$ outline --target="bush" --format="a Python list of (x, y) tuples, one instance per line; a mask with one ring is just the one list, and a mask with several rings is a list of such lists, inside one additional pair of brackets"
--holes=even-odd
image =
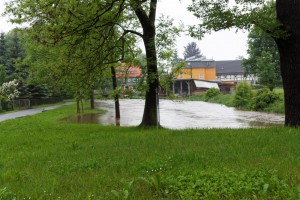
[(205, 98), (208, 99), (212, 98), (213, 97), (217, 96), (221, 94), (220, 90), (216, 88), (211, 88), (209, 89), (208, 89), (205, 95)]
[(279, 100), (279, 96), (278, 94), (274, 92), (269, 90), (269, 89), (265, 87), (266, 88), (259, 89), (256, 94), (253, 103), (253, 109), (258, 110), (263, 110), (269, 106), (274, 103), (278, 100)]
[(236, 87), (236, 92), (234, 98), (234, 106), (240, 108), (249, 108), (251, 106), (252, 96), (253, 98), (252, 88), (250, 84), (245, 81), (241, 81)]

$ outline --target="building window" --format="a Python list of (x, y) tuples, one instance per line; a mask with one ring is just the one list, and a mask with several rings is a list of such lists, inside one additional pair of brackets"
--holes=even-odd
[(199, 79), (204, 79), (204, 75), (202, 74), (200, 74), (199, 77)]
[(206, 66), (211, 66), (211, 62), (206, 62)]
[(182, 72), (181, 74), (180, 72), (179, 78), (182, 78), (183, 76)]

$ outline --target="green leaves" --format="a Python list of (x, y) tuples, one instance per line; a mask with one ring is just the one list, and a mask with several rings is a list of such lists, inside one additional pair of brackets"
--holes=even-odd
[(228, 29), (232, 28), (237, 29), (243, 29), (250, 30), (254, 25), (258, 27), (273, 37), (286, 37), (288, 36), (286, 32), (280, 28), (281, 24), (276, 20), (275, 3), (274, 1), (266, 2), (263, 0), (236, 0), (235, 3), (230, 2), (227, 0), (193, 0), (193, 3), (187, 9), (194, 14), (200, 21), (199, 25), (195, 26), (190, 26), (189, 29), (190, 35), (193, 37), (201, 38), (207, 33), (224, 29)]

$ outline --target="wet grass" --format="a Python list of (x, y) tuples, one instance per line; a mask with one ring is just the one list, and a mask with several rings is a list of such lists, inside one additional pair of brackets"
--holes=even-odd
[[(91, 124), (78, 124), (68, 123), (60, 120), (75, 112), (75, 104), (24, 118), (0, 122), (0, 199), (30, 199), (120, 199), (124, 198), (145, 199), (200, 199), (199, 195), (205, 199), (233, 199), (255, 199), (254, 196), (275, 199), (291, 198), (300, 193), (293, 189), (299, 185), (300, 165), (300, 129), (278, 127), (261, 129), (225, 129), (193, 130), (141, 129), (133, 127), (124, 128)], [(201, 185), (200, 180), (206, 180), (207, 186), (207, 192)], [(250, 194), (241, 192), (240, 187), (248, 189)], [(209, 187), (223, 189), (210, 191)], [(264, 190), (270, 192), (265, 195)], [(243, 183), (249, 184), (244, 187)]]

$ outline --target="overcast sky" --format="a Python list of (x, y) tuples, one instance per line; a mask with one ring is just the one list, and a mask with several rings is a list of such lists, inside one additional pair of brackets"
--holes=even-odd
[[(197, 43), (201, 51), (207, 58), (211, 58), (217, 60), (231, 60), (235, 59), (240, 56), (247, 57), (247, 37), (248, 33), (241, 31), (237, 32), (237, 34), (235, 30), (226, 30), (212, 33), (211, 35), (207, 35), (200, 41), (184, 35), (177, 39), (177, 48), (179, 57), (183, 57), (184, 46), (193, 41)], [(182, 22), (186, 25), (198, 24), (198, 20), (190, 13), (186, 9), (187, 5), (192, 1), (190, 0), (181, 0), (181, 2), (178, 0), (159, 0), (157, 9), (158, 15), (161, 14), (168, 15), (175, 20), (176, 24)], [(7, 32), (15, 26), (7, 22), (7, 18), (0, 17), (0, 32)], [(0, 0), (0, 13), (2, 13), (4, 9), (4, 2), (8, 0)]]

